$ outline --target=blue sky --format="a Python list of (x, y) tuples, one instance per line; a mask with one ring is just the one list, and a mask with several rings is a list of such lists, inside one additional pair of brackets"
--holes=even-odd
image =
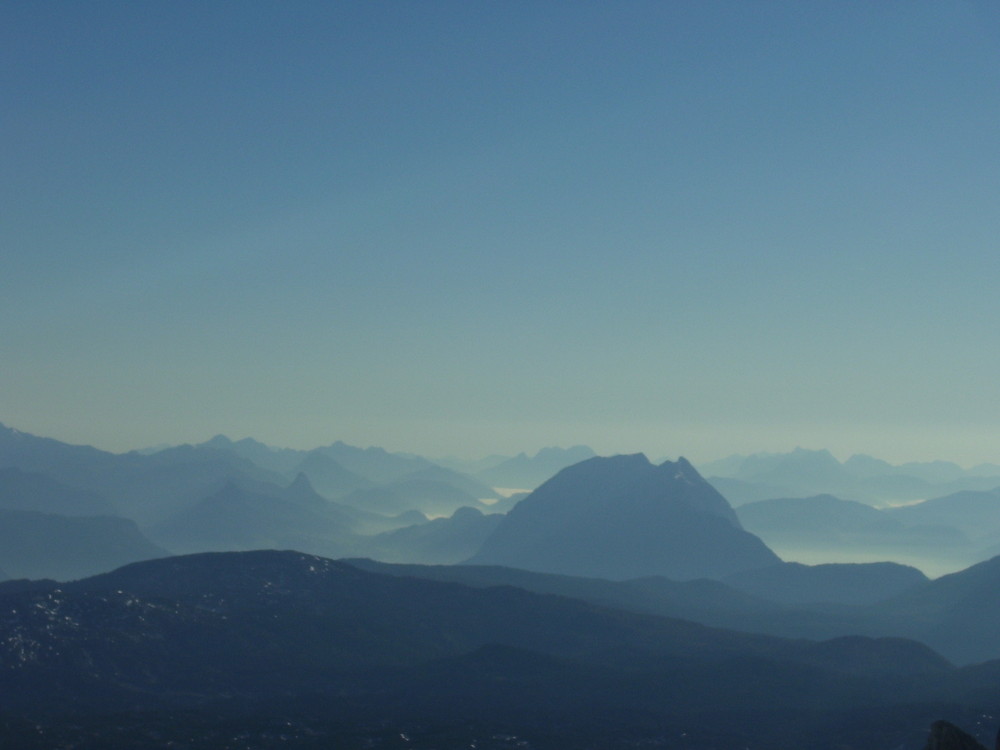
[(796, 2), (279, 2), (6, 3), (0, 12), (0, 421), (26, 431), (117, 450), (153, 444), (201, 441), (218, 432), (301, 448), (342, 440), (428, 454), (475, 456), (586, 442), (595, 449), (707, 460), (735, 452), (828, 447), (841, 457), (862, 451), (892, 460), (943, 458), (966, 464), (1000, 460), (1000, 300), (1000, 203), (1000, 12), (988, 2)]

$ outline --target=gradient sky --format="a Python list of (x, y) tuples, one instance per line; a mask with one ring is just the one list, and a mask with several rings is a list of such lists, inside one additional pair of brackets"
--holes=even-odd
[(895, 461), (941, 458), (967, 464), (1000, 460), (1000, 15), (996, 3), (971, 1), (789, 2), (171, 2), (8, 2), (0, 10), (0, 422), (26, 431), (113, 450), (203, 440), (218, 432), (302, 449), (338, 440), (433, 455), (475, 456), (586, 442), (597, 450), (710, 460), (730, 453), (827, 447), (842, 458), (861, 451)]

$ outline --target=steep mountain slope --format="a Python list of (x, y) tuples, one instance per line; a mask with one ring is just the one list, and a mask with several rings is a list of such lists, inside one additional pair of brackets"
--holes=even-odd
[(425, 564), (452, 564), (466, 559), (476, 552), (485, 540), (496, 528), (502, 517), (498, 514), (485, 515), (477, 508), (463, 507), (454, 512), (451, 517), (434, 519), (429, 522), (382, 533), (358, 543), (357, 548), (364, 554), (375, 559), (390, 562), (405, 562)]
[(483, 565), (504, 565), (538, 571), (620, 579), (656, 574), (678, 579), (716, 577), (775, 563), (780, 560), (758, 538), (743, 530), (729, 504), (683, 459), (654, 466), (641, 454), (606, 458), (595, 457), (563, 470), (515, 506), (469, 563)]
[(296, 467), (296, 471), (307, 476), (312, 484), (320, 494), (329, 499), (336, 499), (356, 490), (370, 488), (375, 485), (372, 481), (354, 472), (348, 470), (329, 455), (320, 450), (309, 451)]
[(10, 578), (24, 578), (69, 580), (107, 571), (135, 561), (164, 557), (169, 553), (142, 535), (133, 521), (113, 516), (68, 517), (31, 511), (0, 510), (0, 565)]
[(0, 469), (0, 507), (12, 510), (30, 510), (46, 513), (70, 516), (119, 515), (118, 507), (96, 493), (78, 489), (55, 481), (46, 475), (34, 472), (27, 472), (15, 467)]
[(1000, 658), (1000, 586), (1000, 557), (996, 557), (964, 570), (936, 579), (919, 588), (873, 607), (868, 613), (869, 628), (865, 632), (881, 634), (890, 633), (921, 640), (957, 663), (970, 663)]
[(143, 526), (160, 521), (216, 491), (233, 479), (283, 484), (283, 477), (260, 468), (248, 460), (226, 450), (180, 446), (148, 455), (140, 453), (113, 454), (90, 447), (69, 445), (52, 439), (38, 437), (0, 426), (0, 468), (16, 467), (24, 471), (41, 473), (64, 485), (93, 493), (111, 502), (120, 514)]
[(267, 494), (248, 490), (232, 482), (217, 492), (149, 529), (149, 535), (159, 543), (178, 553), (264, 549), (292, 549), (336, 555), (348, 554), (354, 549), (353, 520), (343, 511), (314, 493), (303, 474), (286, 490)]
[(983, 539), (1000, 533), (1000, 487), (987, 491), (963, 491), (905, 506), (886, 509), (886, 513), (891, 517), (907, 525), (946, 526), (957, 528), (973, 540)]

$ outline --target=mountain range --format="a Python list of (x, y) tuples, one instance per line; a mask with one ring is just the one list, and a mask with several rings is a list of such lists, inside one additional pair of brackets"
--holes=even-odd
[[(152, 747), (199, 737), (206, 729), (240, 725), (244, 746), (260, 747), (277, 725), (285, 727), (284, 747), (379, 747), (389, 736), (412, 738), (416, 747), (463, 747), (503, 735), (530, 747), (631, 747), (661, 744), (698, 749), (726, 746), (801, 748), (804, 736), (818, 750), (915, 748), (934, 718), (992, 710), (997, 669), (958, 670), (925, 646), (901, 639), (844, 638), (820, 642), (783, 639), (714, 629), (681, 620), (629, 613), (507, 586), (482, 588), (375, 573), (326, 559), (292, 552), (207, 553), (145, 562), (73, 583), (0, 584), (0, 698), (5, 712), (0, 734), (35, 733), (25, 748), (52, 746), (55, 740)], [(955, 695), (963, 694), (966, 709), (955, 711)]]
[[(822, 450), (732, 459), (716, 464), (710, 483), (685, 458), (653, 464), (644, 455), (597, 457), (585, 446), (442, 465), (421, 457), (339, 443), (303, 452), (217, 436), (204, 444), (117, 455), (0, 428), (0, 569), (0, 658), (0, 743), (15, 747), (346, 747), (682, 747), (855, 748), (920, 750), (931, 722), (943, 718), (969, 728), (995, 712), (1000, 678), (1000, 558), (988, 554), (1000, 541), (1000, 495), (989, 465), (968, 471), (941, 462), (895, 467), (864, 456), (841, 463)], [(901, 505), (853, 492), (881, 487), (936, 490), (975, 481), (983, 484)], [(836, 494), (771, 495), (733, 507), (718, 487), (727, 482), (766, 495), (773, 488), (836, 488)], [(955, 555), (955, 573), (933, 579), (899, 561), (910, 555)], [(521, 484), (532, 492), (502, 497)]]
[(736, 506), (753, 501), (784, 497), (802, 497), (826, 494), (879, 506), (924, 500), (966, 490), (984, 491), (1000, 487), (1000, 466), (986, 463), (966, 470), (950, 462), (907, 463), (896, 466), (867, 455), (858, 454), (841, 463), (829, 451), (798, 449), (790, 453), (734, 456), (700, 465), (699, 469), (708, 480)]
[(782, 557), (811, 563), (891, 560), (917, 566), (935, 576), (953, 572), (1000, 553), (1000, 494), (995, 490), (987, 492), (966, 491), (905, 506), (878, 508), (828, 495), (800, 498), (778, 498), (747, 503), (735, 509), (746, 528), (759, 536)]

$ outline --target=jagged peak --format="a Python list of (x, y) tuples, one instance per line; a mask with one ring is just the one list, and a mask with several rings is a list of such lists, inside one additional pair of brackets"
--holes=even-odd
[(313, 486), (305, 472), (299, 471), (294, 479), (288, 488), (289, 490), (300, 491), (307, 490), (311, 492), (315, 491)]

